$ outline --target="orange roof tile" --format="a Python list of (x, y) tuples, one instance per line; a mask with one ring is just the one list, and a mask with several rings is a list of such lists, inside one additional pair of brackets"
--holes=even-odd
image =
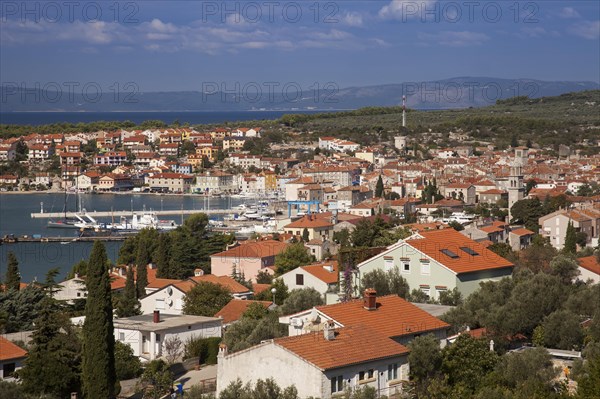
[(266, 309), (270, 307), (273, 303), (269, 301), (242, 300), (241, 300), (233, 299), (218, 312), (216, 313), (214, 317), (221, 317), (223, 324), (227, 324), (236, 321), (240, 319), (242, 315), (248, 308), (251, 304), (256, 303), (260, 304)]
[(0, 336), (0, 361), (4, 361), (23, 358), (27, 356), (28, 352), (10, 341)]
[[(428, 231), (420, 233), (423, 239), (417, 239), (407, 240), (406, 243), (458, 274), (498, 268), (513, 267), (512, 263), (489, 250), (482, 244), (474, 241), (453, 229), (438, 230)], [(479, 254), (472, 256), (462, 250), (461, 247), (465, 247)], [(442, 253), (442, 250), (450, 250), (458, 257), (452, 257), (446, 254)]]
[(409, 353), (408, 348), (396, 342), (385, 335), (365, 325), (354, 326), (336, 329), (334, 340), (325, 340), (323, 332), (281, 338), (274, 340), (275, 344), (297, 355), (322, 370), (328, 370), (375, 360), (401, 356)]
[(284, 226), (284, 228), (313, 228), (328, 227), (332, 227), (333, 225), (330, 220), (323, 218), (310, 215), (306, 215), (300, 219), (290, 223)]
[(272, 286), (269, 284), (263, 284), (255, 283), (257, 284), (253, 284), (253, 293), (256, 295), (270, 288)]
[[(338, 267), (338, 261), (326, 261), (315, 264), (300, 267), (301, 268), (327, 284), (332, 284), (337, 283), (339, 278)], [(325, 268), (331, 265), (332, 272)]]
[(371, 311), (364, 309), (362, 299), (336, 304), (317, 307), (319, 311), (346, 327), (351, 326), (366, 325), (388, 337), (396, 337), (408, 334), (412, 334), (448, 328), (448, 324), (396, 295), (377, 297), (377, 309)]
[(535, 234), (534, 232), (528, 229), (524, 228), (517, 228), (519, 229), (512, 230), (510, 233), (514, 234), (518, 236), (532, 235)]
[(282, 252), (288, 245), (288, 244), (273, 240), (266, 240), (264, 241), (253, 241), (245, 242), (238, 246), (228, 250), (213, 255), (210, 257), (224, 257), (247, 258), (263, 258), (276, 255)]
[(223, 286), (227, 289), (234, 294), (246, 293), (250, 291), (249, 289), (238, 282), (229, 276), (216, 276), (212, 274), (203, 274), (205, 275), (192, 277), (189, 279), (197, 283), (202, 282), (207, 282)]
[(592, 256), (584, 257), (578, 259), (578, 262), (581, 267), (594, 273), (600, 275), (600, 264), (597, 260), (595, 255)]

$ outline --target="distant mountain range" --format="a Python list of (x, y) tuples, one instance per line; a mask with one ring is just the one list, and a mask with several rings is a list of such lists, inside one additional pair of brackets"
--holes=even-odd
[(417, 109), (443, 109), (477, 107), (494, 104), (496, 100), (525, 95), (534, 98), (559, 95), (565, 93), (600, 89), (599, 83), (588, 81), (545, 81), (526, 79), (505, 79), (481, 77), (459, 77), (437, 81), (411, 82), (360, 87), (338, 88), (334, 83), (318, 89), (306, 89), (301, 91), (288, 84), (285, 94), (280, 86), (269, 91), (267, 86), (262, 87), (262, 92), (256, 90), (260, 85), (241, 86), (237, 92), (227, 90), (223, 92), (211, 90), (205, 92), (195, 91), (125, 93), (96, 93), (92, 90), (86, 98), (77, 87), (71, 95), (66, 91), (28, 89), (0, 86), (1, 112), (36, 111), (72, 112), (83, 111), (91, 112), (176, 111), (222, 111), (277, 110), (291, 111), (304, 110), (330, 110), (353, 109), (370, 106), (393, 106), (402, 104), (402, 96), (407, 95), (407, 107)]

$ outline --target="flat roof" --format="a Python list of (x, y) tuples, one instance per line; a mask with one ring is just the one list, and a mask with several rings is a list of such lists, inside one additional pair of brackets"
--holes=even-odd
[(218, 322), (221, 324), (221, 318), (212, 317), (185, 315), (176, 315), (160, 314), (160, 323), (153, 323), (153, 314), (146, 314), (131, 317), (114, 319), (113, 323), (115, 328), (142, 331), (159, 331), (174, 328), (202, 324), (207, 323)]

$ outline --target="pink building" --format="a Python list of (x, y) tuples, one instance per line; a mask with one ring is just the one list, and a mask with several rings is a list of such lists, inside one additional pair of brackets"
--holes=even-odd
[(245, 279), (250, 279), (255, 282), (258, 272), (264, 269), (271, 273), (274, 271), (269, 266), (274, 266), (275, 260), (275, 256), (280, 253), (289, 245), (280, 241), (270, 240), (263, 241), (249, 241), (231, 249), (215, 254), (211, 256), (211, 273), (217, 276), (232, 275), (233, 270), (240, 275), (243, 274)]

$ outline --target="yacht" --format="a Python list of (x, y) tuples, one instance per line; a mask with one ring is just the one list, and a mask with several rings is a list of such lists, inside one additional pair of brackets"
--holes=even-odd
[(159, 220), (155, 212), (149, 212), (145, 211), (138, 217), (137, 213), (133, 213), (132, 217), (129, 221), (125, 216), (122, 216), (119, 223), (110, 224), (108, 227), (119, 231), (138, 231), (147, 228), (153, 228), (159, 230), (174, 230), (179, 226), (172, 220)]

